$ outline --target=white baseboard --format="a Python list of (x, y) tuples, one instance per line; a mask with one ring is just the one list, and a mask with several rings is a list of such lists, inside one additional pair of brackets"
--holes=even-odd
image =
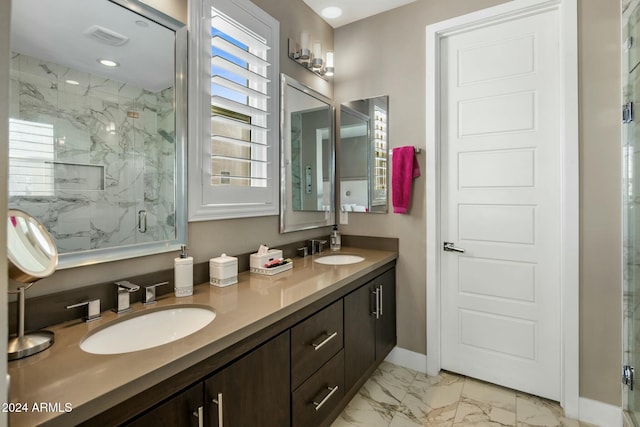
[(422, 354), (395, 346), (385, 359), (385, 361), (426, 374), (427, 366), (427, 355)]
[(579, 416), (581, 421), (597, 425), (601, 427), (623, 427), (623, 408), (601, 402), (581, 397), (579, 400)]

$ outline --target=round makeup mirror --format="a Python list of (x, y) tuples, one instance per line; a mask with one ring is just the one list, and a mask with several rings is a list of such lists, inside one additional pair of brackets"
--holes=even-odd
[(9, 278), (18, 283), (17, 287), (8, 292), (18, 294), (18, 328), (17, 335), (9, 340), (8, 347), (8, 359), (13, 360), (22, 358), (44, 350), (53, 344), (54, 336), (51, 331), (38, 331), (25, 334), (24, 327), (25, 292), (35, 281), (49, 276), (55, 272), (58, 260), (58, 254), (55, 244), (47, 231), (39, 221), (27, 213), (16, 209), (9, 209), (8, 213), (7, 230), (7, 249)]

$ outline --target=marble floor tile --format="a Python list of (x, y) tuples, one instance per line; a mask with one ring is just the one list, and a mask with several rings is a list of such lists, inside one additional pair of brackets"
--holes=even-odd
[(464, 384), (464, 378), (444, 372), (435, 377), (429, 377), (423, 374), (418, 374), (409, 388), (398, 413), (394, 419), (396, 424), (411, 422), (418, 425), (433, 426), (449, 426), (453, 423)]
[(385, 362), (383, 362), (330, 427), (533, 427), (595, 427), (578, 421), (565, 418), (561, 408), (557, 403), (481, 381), (442, 371), (438, 376), (432, 377)]

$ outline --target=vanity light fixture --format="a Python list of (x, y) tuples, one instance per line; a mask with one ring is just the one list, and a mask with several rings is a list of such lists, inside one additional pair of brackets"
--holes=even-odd
[(321, 41), (314, 41), (312, 49), (310, 47), (310, 37), (309, 33), (305, 31), (300, 34), (300, 42), (298, 43), (294, 40), (290, 38), (288, 41), (288, 57), (307, 69), (324, 78), (330, 77), (334, 75), (334, 57), (332, 51), (326, 51), (326, 61), (323, 57)]
[(118, 67), (120, 64), (118, 62), (111, 60), (102, 58), (98, 58), (97, 61), (99, 63), (104, 66), (109, 67)]

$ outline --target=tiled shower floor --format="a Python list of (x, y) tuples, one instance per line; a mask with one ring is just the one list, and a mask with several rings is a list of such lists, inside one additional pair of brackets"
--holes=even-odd
[(564, 418), (560, 407), (557, 403), (491, 384), (449, 373), (443, 372), (435, 378), (387, 362), (383, 362), (348, 405), (331, 427), (416, 427), (421, 426), (454, 427), (477, 426), (487, 427), (500, 426), (537, 427), (575, 427), (592, 426), (575, 420)]

